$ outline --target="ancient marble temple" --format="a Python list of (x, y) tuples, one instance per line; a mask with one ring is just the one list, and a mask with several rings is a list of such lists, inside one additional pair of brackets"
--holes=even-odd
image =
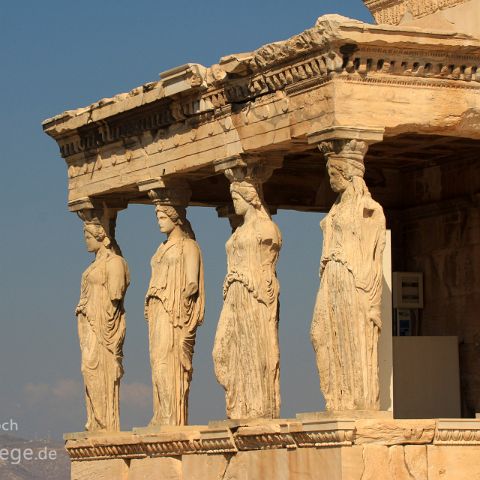
[[(478, 352), (480, 296), (480, 175), (478, 154), (480, 142), (480, 0), (364, 0), (378, 23), (374, 25), (335, 15), (320, 17), (314, 26), (289, 39), (263, 46), (252, 52), (228, 55), (210, 67), (189, 63), (162, 73), (157, 81), (46, 120), (42, 127), (58, 144), (68, 172), (68, 207), (84, 222), (78, 227), (94, 260), (82, 275), (80, 300), (76, 309), (86, 401), (86, 432), (66, 435), (66, 447), (72, 460), (72, 479), (312, 479), (455, 479), (480, 477), (480, 430), (480, 385)], [(319, 377), (318, 397), (325, 397), (327, 412), (298, 413), (295, 418), (280, 419), (279, 284), (275, 269), (282, 247), (282, 233), (270, 215), (280, 209), (325, 213), (318, 236), (319, 285), (310, 331)], [(159, 247), (150, 259), (151, 277), (144, 301), (152, 375), (153, 412), (150, 426), (121, 432), (119, 405), (126, 329), (124, 301), (129, 283), (128, 266), (115, 239), (116, 217), (131, 204), (146, 205), (159, 227)], [(225, 390), (226, 420), (188, 426), (189, 386), (195, 371), (194, 346), (206, 304), (202, 253), (188, 219), (188, 205), (214, 208), (231, 222), (232, 234), (217, 261), (226, 263), (222, 307), (212, 350), (216, 377)], [(392, 337), (392, 283), (392, 271), (422, 273), (425, 296), (410, 337)], [(453, 372), (458, 382), (433, 396), (432, 381)], [(452, 359), (436, 369), (433, 359), (439, 339), (450, 339), (453, 354), (441, 350), (438, 359)], [(431, 365), (426, 382), (415, 383), (417, 372)], [(453, 410), (442, 409), (452, 395), (459, 401)], [(405, 403), (417, 401), (416, 410)]]

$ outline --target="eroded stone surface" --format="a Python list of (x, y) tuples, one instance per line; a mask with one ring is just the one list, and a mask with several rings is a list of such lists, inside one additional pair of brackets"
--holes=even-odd
[(296, 451), (292, 451), (288, 452), (289, 461), (288, 466), (289, 480), (295, 478), (301, 480), (343, 480), (341, 464), (341, 453), (340, 449), (325, 449), (303, 448)]
[(231, 459), (232, 454), (222, 454), (218, 455), (185, 455), (182, 459), (182, 464), (183, 480), (224, 480), (226, 471)]
[(397, 25), (399, 24), (417, 26), (421, 28), (427, 28), (455, 32), (461, 32), (479, 37), (480, 35), (480, 13), (479, 8), (480, 4), (478, 0), (364, 0), (364, 2), (370, 10), (378, 23)]
[(479, 459), (480, 451), (480, 447), (476, 446), (432, 446), (430, 444), (427, 448), (428, 454), (428, 480), (445, 480), (474, 479), (480, 478), (480, 464)]
[(107, 459), (109, 460), (93, 461), (72, 462), (71, 471), (71, 480), (112, 480), (113, 478), (116, 480), (130, 480), (128, 474), (128, 465), (124, 460), (120, 459)]
[(285, 448), (281, 450), (272, 450), (258, 451), (240, 452), (231, 458), (224, 475), (223, 480), (240, 480), (263, 479), (288, 480), (292, 478), (289, 473), (288, 456), (288, 452)]
[(427, 445), (406, 445), (404, 448), (404, 455), (406, 467), (409, 474), (415, 480), (422, 480), (428, 477), (428, 470)]
[(152, 274), (145, 302), (145, 314), (149, 328), (149, 338), (154, 404), (154, 414), (150, 425), (185, 425), (188, 420), (188, 397), (193, 368), (192, 364), (197, 327), (203, 322), (205, 300), (203, 264), (200, 249), (190, 224), (186, 217), (185, 203), (181, 204), (176, 200), (162, 201), (161, 197), (166, 193), (151, 191), (160, 230), (167, 235), (167, 240), (161, 244), (151, 261)]
[(363, 471), (361, 476), (361, 480), (373, 479), (392, 480), (427, 480), (427, 453), (426, 446), (409, 446), (405, 447), (401, 445), (388, 446), (371, 444), (363, 446)]
[(361, 480), (378, 480), (380, 477), (383, 480), (394, 480), (390, 474), (389, 461), (389, 450), (387, 446), (383, 445), (366, 445), (363, 449), (363, 471), (361, 476)]
[(114, 219), (108, 216), (106, 209), (84, 212), (84, 233), (87, 250), (95, 254), (95, 259), (82, 275), (80, 299), (75, 312), (78, 318), (78, 331), (82, 356), (81, 367), (84, 380), (87, 416), (86, 430), (91, 432), (100, 431), (120, 431), (119, 396), (120, 380), (123, 375), (123, 346), (126, 328), (125, 322), (124, 299), (129, 282), (129, 274), (128, 267), (115, 240), (114, 233)]
[(169, 458), (147, 458), (139, 460), (135, 459), (131, 459), (128, 475), (128, 480), (183, 480), (182, 467), (182, 462), (181, 458), (167, 457)]
[(338, 139), (339, 132), (332, 132), (332, 141), (320, 144), (328, 160), (327, 165), (331, 188), (338, 193), (338, 198), (327, 216), (322, 220), (323, 244), (320, 272), (321, 280), (312, 321), (311, 336), (316, 356), (322, 392), (325, 398), (327, 410), (379, 410), (378, 340), (382, 325), (380, 312), (383, 276), (382, 270), (383, 252), (385, 246), (386, 222), (382, 207), (373, 200), (363, 178), (365, 170), (363, 159), (368, 147), (369, 131), (356, 132), (361, 139)]
[(355, 444), (362, 444), (375, 443), (387, 445), (410, 444), (426, 444), (431, 443), (434, 437), (436, 424), (434, 420), (393, 420), (389, 421), (385, 420), (357, 420), (356, 425)]
[(279, 285), (276, 274), (276, 266), (282, 242), (280, 230), (272, 220), (264, 200), (261, 184), (272, 172), (244, 167), (225, 170), (231, 181), (231, 192), (235, 210), (244, 220), (226, 243), (227, 257), (227, 273), (224, 283), (224, 302), (216, 334), (213, 355), (217, 380), (225, 388), (227, 417), (232, 418), (254, 418), (258, 417), (275, 418), (279, 416), (280, 405), (278, 325), (279, 315)]
[[(254, 479), (315, 480), (433, 480), (473, 478), (480, 473), (477, 460), (480, 450), (480, 421), (472, 420), (464, 421), (430, 420), (414, 421), (377, 419), (348, 421), (343, 418), (317, 425), (288, 420), (242, 421), (220, 431), (218, 426), (206, 427), (181, 427), (165, 426), (156, 433), (153, 428), (141, 430), (132, 433), (89, 434), (84, 432), (68, 435), (67, 448), (73, 461), (72, 476), (75, 480), (105, 480), (105, 468), (122, 475), (129, 469), (128, 480), (164, 478), (171, 480), (250, 480)], [(437, 428), (436, 439), (429, 434)]]
[[(45, 122), (43, 129), (57, 140), (68, 166), (70, 202), (115, 191), (133, 199), (136, 184), (150, 178), (202, 171), (212, 176), (214, 163), (238, 154), (263, 152), (268, 157), (279, 150), (309, 154), (308, 144), (299, 141), (315, 131), (337, 124), (387, 128), (389, 136), (411, 133), (443, 135), (447, 128), (448, 134), (479, 139), (479, 99), (475, 92), (480, 76), (478, 68), (479, 41), (449, 32), (442, 33), (428, 28), (374, 26), (336, 15), (318, 18), (316, 26), (287, 40), (266, 45), (253, 52), (228, 56), (210, 68), (188, 65), (170, 72), (159, 82), (151, 82), (129, 92), (56, 117)], [(279, 205), (297, 204), (304, 207), (305, 198), (294, 201), (291, 195), (284, 195)], [(204, 204), (225, 204), (227, 198), (214, 202), (205, 196)], [(231, 106), (245, 104), (241, 111)], [(329, 208), (329, 202), (322, 202), (322, 208)], [(165, 96), (177, 89), (173, 97)]]

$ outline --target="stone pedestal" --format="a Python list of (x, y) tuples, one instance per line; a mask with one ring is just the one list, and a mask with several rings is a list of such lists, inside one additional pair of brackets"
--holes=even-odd
[(66, 447), (72, 460), (72, 480), (158, 480), (379, 480), (454, 480), (480, 477), (480, 420), (395, 420), (379, 412), (369, 418), (364, 414), (348, 418), (347, 414), (301, 414), (296, 419), (230, 422), (213, 422), (208, 426), (173, 427), (162, 429), (143, 429), (115, 434), (66, 434)]

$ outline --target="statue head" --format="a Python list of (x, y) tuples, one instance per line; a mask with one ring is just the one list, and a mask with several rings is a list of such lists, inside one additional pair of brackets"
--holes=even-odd
[(259, 194), (258, 187), (251, 183), (246, 181), (236, 182), (237, 181), (231, 183), (230, 188), (235, 211), (237, 215), (245, 216), (249, 208), (253, 208), (259, 213), (268, 217), (270, 217), (263, 202)]
[(365, 170), (363, 163), (352, 159), (334, 158), (330, 156), (327, 163), (327, 169), (330, 180), (330, 184), (333, 191), (339, 193), (343, 192), (354, 182), (354, 178), (357, 177), (363, 180), (363, 177)]
[(155, 207), (158, 224), (161, 232), (168, 235), (177, 228), (186, 236), (193, 239), (195, 238), (194, 234), (189, 221), (186, 217), (186, 208), (181, 206), (163, 205), (157, 203)]
[(106, 248), (110, 248), (111, 244), (111, 240), (107, 235), (103, 226), (99, 222), (93, 221), (85, 221), (84, 224), (84, 234), (85, 242), (87, 247), (87, 251), (92, 252), (98, 252), (102, 247)]

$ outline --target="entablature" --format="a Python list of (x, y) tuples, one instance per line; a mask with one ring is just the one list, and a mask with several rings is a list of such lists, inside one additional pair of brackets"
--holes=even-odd
[[(130, 201), (144, 201), (136, 185), (152, 178), (181, 175), (190, 180), (208, 184), (215, 175), (215, 164), (236, 155), (253, 154), (267, 161), (282, 152), (292, 156), (312, 157), (308, 136), (317, 131), (334, 126), (355, 126), (384, 129), (386, 138), (410, 132), (480, 139), (480, 42), (466, 36), (417, 28), (376, 26), (334, 15), (319, 18), (315, 27), (284, 41), (266, 45), (253, 52), (227, 56), (209, 68), (196, 64), (187, 64), (164, 72), (158, 82), (148, 83), (125, 94), (102, 100), (82, 109), (66, 112), (43, 122), (44, 131), (57, 141), (68, 168), (70, 203), (85, 198), (122, 195)], [(209, 203), (197, 197), (197, 204)]]

